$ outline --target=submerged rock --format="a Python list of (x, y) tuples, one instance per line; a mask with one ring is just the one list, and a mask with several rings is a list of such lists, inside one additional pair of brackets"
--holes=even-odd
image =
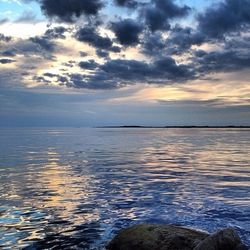
[(170, 225), (163, 225), (143, 224), (141, 225), (137, 225), (121, 231), (109, 244), (107, 247), (108, 250), (245, 250), (247, 249), (241, 242), (240, 238), (235, 230), (230, 228), (222, 230), (214, 234), (210, 235), (206, 233), (187, 228)]

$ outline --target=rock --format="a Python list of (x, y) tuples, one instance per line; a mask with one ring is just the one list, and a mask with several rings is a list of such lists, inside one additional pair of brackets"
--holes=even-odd
[(247, 250), (248, 248), (243, 245), (239, 236), (235, 230), (231, 228), (224, 229), (210, 235), (206, 234), (206, 233), (187, 228), (170, 225), (163, 225), (143, 224), (141, 225), (137, 225), (121, 231), (109, 244), (107, 247), (108, 250)]
[(112, 250), (192, 250), (202, 241), (209, 236), (208, 234), (190, 229), (175, 226), (171, 225), (158, 225), (144, 224), (142, 225), (138, 225), (121, 231), (110, 243), (107, 247), (107, 249)]
[(222, 230), (215, 233), (209, 236), (200, 243), (193, 249), (196, 250), (235, 250), (244, 249), (244, 245), (241, 243), (241, 239), (240, 238), (235, 230), (231, 228), (227, 228), (227, 229)]

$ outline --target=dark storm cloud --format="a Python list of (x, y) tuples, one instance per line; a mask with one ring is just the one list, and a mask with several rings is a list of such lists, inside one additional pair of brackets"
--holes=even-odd
[(8, 57), (12, 57), (16, 55), (21, 55), (26, 56), (20, 60), (24, 60), (29, 57), (36, 56), (37, 58), (41, 57), (49, 59), (54, 57), (53, 53), (57, 51), (57, 52), (61, 52), (64, 48), (64, 46), (58, 43), (55, 39), (66, 39), (65, 32), (69, 32), (69, 29), (62, 26), (58, 26), (53, 28), (46, 30), (44, 34), (40, 36), (36, 36), (25, 39), (14, 37), (5, 36), (4, 34), (0, 34), (0, 41), (4, 41), (6, 43), (1, 43), (1, 48), (0, 55)]
[(48, 29), (44, 34), (44, 36), (50, 39), (64, 39), (66, 38), (64, 34), (64, 33), (68, 31), (67, 30), (66, 28), (62, 26), (57, 26), (59, 27), (56, 27), (52, 29)]
[(144, 10), (145, 20), (146, 25), (148, 26), (151, 31), (162, 30), (162, 29), (167, 30), (171, 29), (170, 28), (170, 25), (166, 17), (165, 18), (165, 14), (163, 11), (156, 8), (152, 8), (151, 6), (149, 7), (148, 7)]
[(36, 44), (42, 49), (49, 52), (53, 52), (55, 49), (56, 44), (48, 39), (47, 37), (41, 37), (37, 36), (35, 37), (31, 37), (30, 40), (31, 41)]
[[(94, 48), (98, 57), (102, 58), (104, 63), (100, 64), (93, 60), (83, 59), (79, 62), (77, 58), (73, 61), (61, 62), (61, 73), (57, 75), (49, 73), (35, 76), (33, 80), (47, 84), (54, 82), (60, 85), (76, 88), (103, 89), (118, 88), (137, 83), (156, 84), (169, 84), (188, 81), (195, 79), (212, 79), (210, 74), (221, 72), (232, 72), (250, 68), (250, 52), (249, 23), (249, 8), (250, 2), (246, 0), (225, 0), (210, 8), (202, 14), (197, 15), (197, 27), (190, 27), (179, 24), (173, 23), (172, 20), (187, 16), (190, 10), (188, 6), (180, 6), (173, 0), (150, 0), (143, 4), (138, 3), (136, 10), (140, 17), (125, 19), (118, 18), (114, 21), (109, 19), (101, 24), (97, 16), (88, 19), (84, 26), (73, 29), (60, 26), (53, 28), (48, 28), (43, 35), (19, 40), (0, 34), (0, 40), (4, 42), (0, 53), (3, 59), (17, 55), (24, 55), (25, 67), (33, 67), (32, 63), (28, 62), (32, 55), (34, 60), (55, 60), (54, 53), (60, 51), (60, 43), (55, 39), (66, 39), (70, 34), (77, 40), (88, 44)], [(45, 13), (49, 16), (68, 22), (74, 22), (76, 17), (83, 15), (96, 15), (103, 5), (103, 1), (64, 0), (54, 1), (41, 0), (40, 2)], [(122, 59), (126, 57), (126, 49), (131, 46), (138, 46), (139, 51), (147, 57), (146, 61)], [(205, 43), (220, 45), (213, 47), (214, 51), (210, 52), (201, 50), (194, 45), (200, 46)], [(137, 1), (131, 0), (115, 0), (116, 5), (130, 7)], [(109, 29), (114, 32), (116, 38), (112, 38), (100, 32), (102, 28)], [(237, 30), (245, 33), (245, 35), (234, 35)], [(71, 69), (77, 70), (78, 74), (71, 74)], [(81, 56), (91, 56), (82, 51)], [(113, 53), (117, 53), (114, 57), (120, 59), (113, 59)], [(218, 41), (221, 37), (225, 38)], [(39, 65), (39, 61), (35, 65)]]
[(85, 42), (92, 46), (96, 48), (109, 50), (112, 48), (112, 44), (113, 44), (110, 38), (100, 36), (95, 29), (96, 28), (90, 27), (83, 27), (85, 28), (81, 28), (76, 32), (75, 36), (78, 41)]
[(12, 39), (13, 38), (9, 36), (5, 36), (5, 35), (0, 33), (0, 41), (6, 42), (10, 42)]
[(112, 24), (112, 29), (114, 32), (118, 40), (122, 45), (129, 46), (135, 45), (139, 43), (139, 36), (143, 29), (143, 26), (139, 23), (136, 21), (132, 19), (126, 19)]
[[(31, 37), (27, 40), (20, 41), (17, 45), (19, 48), (19, 52), (20, 54), (27, 53), (28, 50), (32, 53), (39, 54), (42, 56), (51, 57), (51, 59), (53, 58), (53, 54), (58, 46), (54, 39), (64, 39), (67, 37), (63, 34), (68, 31), (67, 29), (61, 26), (59, 26), (52, 29), (49, 29), (45, 31), (44, 35), (40, 36)], [(31, 42), (36, 46), (31, 46), (29, 42)]]
[(56, 77), (58, 76), (56, 74), (48, 73), (44, 73), (43, 75), (51, 78)]
[[(33, 56), (46, 56), (44, 55), (52, 52), (45, 49), (44, 48), (48, 47), (44, 45), (42, 48), (41, 44), (44, 43), (40, 41), (44, 40), (43, 37), (33, 37), (34, 38), (24, 39), (14, 39), (10, 42), (5, 44), (6, 45), (2, 45), (2, 48), (3, 52), (7, 52), (7, 54), (13, 53), (17, 55), (23, 55), (25, 56), (24, 59)], [(47, 43), (45, 42), (44, 42), (45, 44)]]
[(96, 76), (101, 75), (105, 76), (105, 80), (110, 79), (114, 80), (118, 83), (123, 84), (119, 86), (122, 86), (128, 84), (133, 84), (138, 82), (151, 83), (163, 83), (184, 81), (190, 79), (194, 77), (193, 73), (187, 66), (183, 65), (177, 65), (173, 58), (165, 58), (157, 60), (152, 63), (142, 62), (144, 61), (131, 60), (119, 59), (113, 60), (109, 60), (104, 64), (99, 66), (99, 70), (96, 71)]
[(46, 0), (36, 0), (40, 3), (41, 7), (41, 8), (45, 15), (49, 17), (58, 19), (60, 21), (72, 23), (73, 22), (82, 15), (96, 15), (99, 11), (104, 5), (102, 1), (100, 0)]
[(90, 60), (88, 61), (83, 61), (79, 63), (79, 67), (83, 69), (92, 70), (96, 69), (96, 68), (100, 65), (93, 60)]
[(121, 47), (117, 46), (112, 46), (110, 49), (110, 51), (116, 53), (120, 53), (121, 51)]
[(181, 54), (186, 51), (190, 49), (192, 45), (200, 45), (205, 41), (205, 37), (201, 33), (197, 33), (196, 31), (189, 27), (184, 28), (180, 26), (175, 26), (170, 32), (169, 36), (166, 43), (167, 47), (168, 47), (172, 54)]
[(133, 0), (114, 0), (114, 3), (118, 6), (122, 7), (133, 8), (137, 7), (138, 3), (137, 1)]
[(51, 83), (51, 81), (47, 80), (42, 76), (33, 76), (33, 78), (32, 79), (38, 83), (41, 83), (46, 84), (46, 85)]
[(153, 57), (157, 57), (159, 54), (163, 54), (163, 52), (166, 48), (167, 43), (165, 38), (164, 40), (163, 36), (162, 38), (162, 34), (158, 33), (149, 34), (147, 32), (142, 40), (142, 43), (141, 52), (146, 55)]
[(240, 54), (236, 51), (232, 51), (208, 52), (200, 51), (195, 55), (197, 56), (194, 60), (198, 65), (197, 70), (202, 73), (207, 74), (215, 72), (231, 72), (244, 69), (250, 67), (250, 51), (248, 51), (248, 55), (246, 54)]
[(104, 58), (108, 58), (109, 56), (109, 52), (105, 51), (106, 50), (97, 49), (96, 51), (96, 55), (99, 57)]
[(57, 75), (49, 73), (40, 76), (36, 76), (35, 80), (45, 83), (50, 83), (52, 80), (62, 86), (66, 86), (72, 88), (101, 89), (113, 89), (135, 84), (139, 83), (156, 84), (165, 84), (183, 82), (195, 78), (193, 70), (185, 65), (177, 64), (174, 59), (169, 57), (165, 58), (159, 59), (151, 63), (148, 63), (143, 61), (119, 59), (105, 61), (105, 63), (100, 65), (93, 60), (85, 61), (79, 63), (79, 67), (85, 70), (92, 70), (91, 74), (80, 74), (82, 73), (74, 74), (65, 72), (61, 75)]
[(225, 44), (225, 49), (228, 50), (240, 50), (241, 52), (248, 53), (250, 50), (250, 36), (235, 36), (228, 39), (227, 38), (227, 42)]
[[(8, 83), (14, 82), (18, 82), (19, 84), (28, 79), (32, 79), (34, 76), (36, 70), (42, 65), (50, 61), (55, 61), (55, 58), (53, 54), (57, 49), (58, 52), (60, 48), (57, 48), (57, 45), (46, 37), (42, 36), (40, 37), (32, 37), (28, 39), (14, 38), (10, 40), (5, 37), (4, 40), (8, 40), (10, 42), (1, 43), (1, 48), (0, 55), (5, 58), (1, 59), (1, 64), (6, 64), (11, 63), (17, 61), (18, 63), (16, 69), (12, 69), (12, 73), (1, 72), (0, 76)], [(43, 80), (38, 78), (34, 78), (36, 80), (41, 82)], [(16, 60), (9, 59), (16, 56)], [(16, 77), (14, 80), (14, 74)], [(6, 67), (3, 68), (6, 69)]]
[(44, 35), (40, 36), (31, 37), (29, 40), (32, 42), (36, 44), (42, 49), (46, 51), (51, 53), (54, 52), (57, 45), (53, 40), (56, 39), (64, 39), (66, 38), (65, 33), (66, 32), (69, 30), (62, 26), (58, 26), (53, 28), (52, 28), (45, 31)]
[(67, 81), (67, 86), (70, 87), (77, 88), (96, 89), (114, 89), (122, 87), (123, 85), (111, 79), (106, 79), (108, 78), (104, 75), (98, 74), (91, 77), (85, 75), (77, 74), (71, 74), (68, 83)]
[(197, 33), (196, 31), (191, 28), (187, 27), (183, 28), (183, 27), (177, 25), (170, 30), (167, 38), (164, 38), (160, 32), (152, 33), (145, 33), (142, 41), (141, 52), (152, 57), (156, 58), (164, 54), (169, 55), (181, 55), (186, 52), (191, 53), (191, 49), (192, 45), (201, 45), (205, 41), (205, 37), (201, 33)]
[(16, 55), (15, 51), (13, 50), (7, 50), (0, 52), (0, 55), (6, 57), (15, 57)]
[(62, 63), (62, 65), (67, 67), (72, 68), (75, 66), (76, 62), (73, 60), (71, 60), (65, 63)]
[(129, 81), (144, 80), (145, 78), (153, 73), (148, 64), (145, 62), (134, 60), (117, 59), (115, 60), (110, 60), (104, 64), (100, 66), (100, 69), (107, 75), (112, 79)]
[(155, 70), (157, 74), (159, 74), (163, 76), (163, 80), (165, 78), (170, 80), (174, 82), (182, 81), (186, 81), (191, 79), (194, 78), (194, 73), (192, 69), (191, 69), (186, 65), (181, 64), (177, 65), (174, 59), (170, 57), (167, 57), (157, 60), (153, 63), (154, 69)]
[(0, 64), (7, 64), (15, 62), (15, 60), (6, 58), (0, 58)]
[(232, 32), (237, 32), (244, 29), (250, 25), (250, 0), (225, 0), (220, 2), (213, 7), (206, 10), (205, 13), (199, 15), (198, 17), (199, 27), (198, 27), (201, 32), (212, 38), (222, 38), (226, 34)]
[(190, 9), (188, 6), (180, 6), (176, 4), (173, 0), (152, 0), (150, 4), (147, 6), (143, 8), (142, 13), (144, 17), (145, 21), (145, 24), (148, 26), (151, 31), (162, 30), (166, 30), (170, 29), (170, 25), (169, 22), (171, 19), (184, 17), (185, 16), (189, 13)]
[(32, 79), (38, 82), (41, 82), (46, 84), (57, 83), (60, 85), (66, 85), (68, 82), (68, 78), (62, 75), (50, 73), (48, 72), (45, 73), (41, 76), (36, 76)]
[(100, 72), (91, 75), (76, 73), (66, 73), (63, 75), (56, 74), (46, 73), (41, 76), (36, 76), (32, 79), (34, 80), (41, 83), (47, 84), (56, 83), (60, 85), (61, 86), (65, 86), (70, 88), (85, 89), (95, 89), (99, 90), (114, 89), (119, 88), (125, 86), (125, 85), (109, 78), (109, 76)]

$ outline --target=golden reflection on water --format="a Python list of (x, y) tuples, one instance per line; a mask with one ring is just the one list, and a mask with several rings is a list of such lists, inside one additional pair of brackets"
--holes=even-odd
[(81, 201), (86, 200), (91, 193), (90, 186), (91, 177), (86, 175), (76, 175), (73, 171), (70, 165), (62, 165), (60, 162), (60, 157), (59, 153), (55, 152), (54, 149), (49, 149), (47, 155), (48, 153), (48, 163), (44, 166), (44, 170), (40, 174), (39, 185), (44, 186), (44, 188), (52, 194), (46, 200), (44, 204), (43, 204), (45, 208), (54, 208), (54, 216), (61, 219), (65, 220), (69, 219), (71, 224), (65, 231), (72, 229), (77, 225), (78, 225), (99, 219), (98, 218), (98, 214), (94, 213), (94, 211), (90, 211), (90, 213), (79, 214), (72, 212), (78, 210), (78, 207), (81, 203)]
[[(47, 152), (47, 160), (43, 159), (44, 162), (48, 162), (40, 166), (31, 164), (29, 173), (26, 177), (25, 183), (18, 181), (10, 185), (6, 198), (10, 200), (17, 200), (22, 199), (22, 193), (26, 189), (33, 193), (37, 193), (37, 196), (33, 196), (28, 199), (25, 199), (24, 204), (21, 208), (15, 207), (8, 207), (6, 211), (2, 212), (2, 218), (3, 222), (0, 221), (0, 226), (3, 226), (2, 230), (6, 231), (5, 235), (11, 242), (12, 238), (11, 236), (16, 237), (22, 231), (27, 232), (26, 237), (23, 236), (17, 239), (17, 245), (23, 247), (27, 246), (28, 242), (36, 241), (44, 237), (50, 221), (60, 220), (68, 222), (61, 226), (57, 226), (61, 235), (67, 235), (74, 234), (74, 228), (78, 225), (98, 220), (99, 216), (97, 211), (90, 210), (83, 213), (76, 213), (81, 202), (88, 199), (91, 194), (90, 186), (91, 176), (85, 175), (79, 175), (75, 174), (70, 165), (65, 165), (60, 163), (60, 154), (50, 147)], [(35, 159), (34, 152), (31, 153)], [(30, 155), (26, 158), (30, 159)], [(4, 197), (4, 194), (0, 196)], [(1, 237), (1, 229), (0, 234)]]

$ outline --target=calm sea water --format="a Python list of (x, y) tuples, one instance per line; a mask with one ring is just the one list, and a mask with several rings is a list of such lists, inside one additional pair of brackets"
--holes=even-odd
[(101, 249), (119, 229), (141, 222), (162, 223), (170, 223), (187, 226), (212, 232), (218, 229), (231, 226), (238, 231), (245, 243), (250, 244), (250, 130), (243, 129), (78, 129), (51, 129), (0, 129), (0, 249)]

